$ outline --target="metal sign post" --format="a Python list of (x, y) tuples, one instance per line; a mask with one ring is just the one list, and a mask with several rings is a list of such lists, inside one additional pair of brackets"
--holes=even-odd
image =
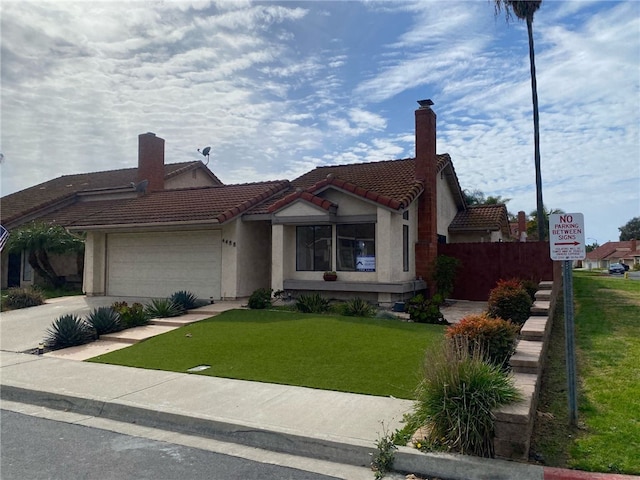
[(577, 382), (575, 352), (573, 290), (573, 281), (572, 266), (573, 260), (582, 260), (586, 256), (583, 215), (579, 213), (571, 214), (552, 214), (549, 218), (549, 232), (551, 260), (562, 261), (564, 304), (566, 365), (568, 394), (569, 419), (572, 426), (577, 424)]

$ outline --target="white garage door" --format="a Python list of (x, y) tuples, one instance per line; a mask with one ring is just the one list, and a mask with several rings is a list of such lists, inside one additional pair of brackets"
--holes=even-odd
[(193, 293), (203, 300), (220, 299), (221, 261), (221, 231), (191, 231), (189, 232), (163, 232), (128, 234), (108, 234), (107, 239), (107, 294), (115, 296), (132, 296), (164, 298), (180, 290), (185, 290)]

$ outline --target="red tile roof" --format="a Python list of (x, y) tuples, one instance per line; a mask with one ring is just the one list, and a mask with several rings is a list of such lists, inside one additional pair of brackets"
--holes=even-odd
[(636, 255), (640, 255), (640, 250), (637, 248), (640, 247), (640, 243), (636, 241), (636, 252), (631, 252), (632, 241), (618, 241), (616, 242), (608, 242), (591, 251), (586, 253), (586, 259), (591, 260), (617, 260), (623, 258), (629, 258)]
[[(1, 221), (3, 225), (10, 225), (14, 221), (28, 214), (56, 204), (67, 199), (71, 200), (79, 192), (83, 191), (125, 187), (136, 181), (137, 168), (128, 168), (116, 170), (62, 176), (57, 178), (2, 197)], [(169, 179), (177, 175), (201, 166), (203, 162), (185, 162), (165, 165), (165, 179)], [(213, 178), (222, 184), (212, 172), (211, 174)]]
[(509, 233), (507, 211), (505, 204), (497, 204), (493, 205), (479, 205), (469, 206), (464, 210), (459, 212), (449, 226), (449, 232), (475, 231), (484, 230), (503, 230), (507, 233)]
[(120, 225), (134, 226), (173, 223), (223, 223), (245, 212), (250, 208), (289, 187), (289, 181), (270, 181), (256, 183), (157, 191), (148, 193), (133, 199), (107, 200), (79, 202), (46, 216), (43, 220), (64, 224), (73, 230), (81, 230), (85, 227), (104, 227)]
[[(395, 210), (405, 208), (421, 194), (424, 188), (422, 183), (415, 180), (415, 158), (318, 167), (291, 182), (291, 191), (273, 199), (272, 203), (263, 205), (250, 211), (256, 214), (272, 212), (299, 198), (296, 194), (296, 190), (306, 192), (313, 195), (328, 187), (332, 187), (340, 189)], [(438, 164), (436, 168), (438, 172), (451, 165), (451, 160), (448, 154), (437, 155)], [(456, 176), (450, 184), (459, 186)], [(455, 173), (452, 168), (453, 178)]]

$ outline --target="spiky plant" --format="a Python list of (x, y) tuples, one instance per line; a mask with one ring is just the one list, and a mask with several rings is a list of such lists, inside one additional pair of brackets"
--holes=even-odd
[(165, 298), (163, 299), (155, 299), (151, 300), (150, 304), (146, 305), (145, 310), (146, 314), (151, 318), (164, 318), (180, 316), (183, 312), (181, 308), (169, 299)]
[(51, 326), (47, 329), (44, 344), (51, 349), (54, 350), (80, 345), (88, 343), (95, 339), (96, 333), (92, 327), (78, 316), (72, 314), (68, 314), (60, 317), (53, 322)]
[(98, 336), (105, 334), (119, 331), (123, 329), (123, 327), (120, 321), (120, 316), (115, 310), (110, 307), (100, 307), (95, 309), (87, 316), (86, 321), (96, 332)]
[(195, 308), (197, 305), (198, 299), (196, 295), (190, 292), (186, 291), (178, 291), (171, 295), (170, 300), (179, 308), (183, 311)]

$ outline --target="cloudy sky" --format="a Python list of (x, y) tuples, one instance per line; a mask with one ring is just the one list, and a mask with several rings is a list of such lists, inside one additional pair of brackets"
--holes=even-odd
[[(138, 1), (2, 1), (1, 12), (1, 110), (2, 196), (61, 175), (133, 167), (137, 164), (137, 134), (151, 131), (166, 140), (166, 163), (203, 159), (196, 149), (212, 146), (209, 166), (225, 184), (294, 178), (316, 166), (414, 157), (414, 113), (419, 99), (432, 98), (438, 117), (438, 152), (451, 154), (462, 188), (510, 198), (508, 211), (535, 211), (535, 182), (529, 63), (526, 24), (496, 15), (490, 0), (400, 2), (352, 1), (263, 2), (194, 0)], [(540, 110), (543, 193), (546, 207), (584, 213), (587, 243), (618, 240), (618, 228), (640, 213), (640, 1), (564, 1), (544, 0), (534, 22)]]

